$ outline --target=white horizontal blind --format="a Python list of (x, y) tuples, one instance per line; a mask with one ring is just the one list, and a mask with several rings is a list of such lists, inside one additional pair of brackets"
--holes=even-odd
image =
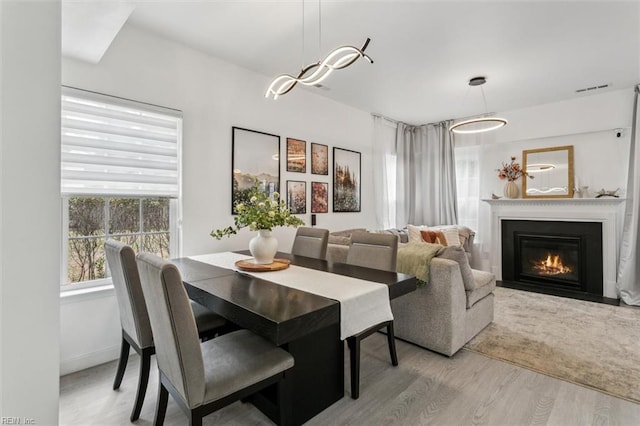
[(61, 133), (62, 144), (61, 167), (61, 190), (63, 194), (78, 195), (159, 196), (178, 198), (179, 193), (180, 144), (182, 131), (182, 114), (177, 111), (65, 87), (63, 87)]

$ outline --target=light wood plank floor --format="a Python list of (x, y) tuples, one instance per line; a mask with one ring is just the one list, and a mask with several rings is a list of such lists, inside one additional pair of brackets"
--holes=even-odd
[[(449, 358), (398, 340), (399, 367), (393, 367), (389, 362), (385, 335), (376, 334), (362, 342), (361, 397), (355, 401), (350, 398), (348, 351), (345, 347), (345, 397), (306, 424), (313, 425), (610, 425), (640, 425), (640, 405), (550, 377), (464, 350)], [(113, 391), (111, 387), (116, 368), (115, 361), (62, 377), (60, 393), (60, 425), (127, 425), (136, 389), (139, 356), (132, 355), (120, 391)], [(269, 420), (251, 405), (237, 402), (205, 418), (206, 425), (254, 425), (271, 424)], [(134, 424), (149, 425), (153, 422), (157, 388), (157, 374), (153, 363), (149, 386), (140, 419)], [(187, 419), (170, 397), (165, 425), (185, 425)]]

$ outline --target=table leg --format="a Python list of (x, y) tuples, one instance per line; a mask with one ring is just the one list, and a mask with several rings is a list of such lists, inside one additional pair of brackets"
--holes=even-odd
[[(295, 364), (288, 378), (293, 381), (292, 386), (293, 424), (299, 425), (307, 421), (340, 399), (344, 396), (344, 345), (340, 338), (340, 324), (336, 324), (317, 331), (282, 346), (294, 356)], [(258, 394), (251, 397), (247, 400), (252, 403), (277, 423), (277, 388), (273, 386)]]

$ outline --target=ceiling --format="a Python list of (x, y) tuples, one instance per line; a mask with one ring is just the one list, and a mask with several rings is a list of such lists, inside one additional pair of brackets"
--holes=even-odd
[[(283, 0), (207, 1), (180, 0), (114, 1), (63, 0), (63, 54), (80, 57), (70, 53), (73, 47), (82, 43), (105, 51), (105, 26), (115, 38), (123, 22), (179, 42), (265, 75), (265, 91), (270, 78), (283, 73), (296, 74), (302, 66), (320, 60), (333, 48), (346, 44), (361, 47), (368, 36), (372, 39), (366, 51), (374, 61), (373, 65), (361, 60), (346, 69), (334, 72), (323, 84), (324, 88), (307, 89), (345, 104), (412, 124), (420, 124), (496, 111), (505, 111), (629, 87), (640, 82), (640, 2), (590, 1), (407, 1), (309, 0), (304, 2)], [(487, 83), (483, 86), (487, 105), (486, 109), (479, 89), (467, 86), (469, 78), (486, 75)], [(608, 88), (576, 93), (579, 89), (607, 84)], [(101, 25), (86, 25), (90, 18), (100, 19)], [(284, 102), (285, 96), (273, 102)]]

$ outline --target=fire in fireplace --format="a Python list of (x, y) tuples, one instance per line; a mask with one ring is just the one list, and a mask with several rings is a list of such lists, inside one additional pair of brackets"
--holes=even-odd
[(541, 259), (533, 261), (532, 270), (536, 271), (540, 275), (544, 276), (549, 275), (553, 276), (569, 274), (573, 271), (573, 268), (564, 264), (561, 259), (560, 255), (547, 253), (546, 258)]
[(502, 222), (503, 263), (503, 281), (521, 283), (532, 289), (554, 289), (562, 291), (589, 293), (602, 295), (602, 244), (600, 223), (543, 221), (507, 220)]

